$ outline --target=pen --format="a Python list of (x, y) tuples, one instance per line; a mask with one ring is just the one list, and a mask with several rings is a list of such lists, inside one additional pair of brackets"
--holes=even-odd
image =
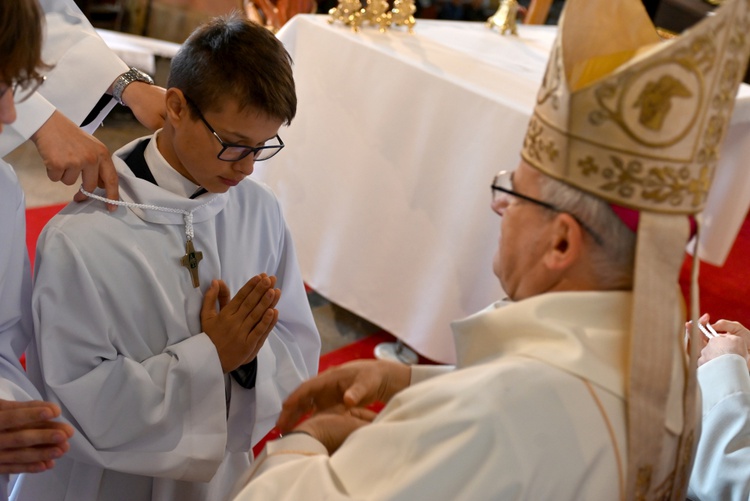
[(712, 324), (707, 323), (706, 326), (707, 329), (712, 333), (714, 337), (719, 335), (717, 331), (710, 325)]
[(706, 338), (710, 339), (716, 336), (717, 335), (716, 331), (712, 328), (711, 328), (709, 323), (708, 326), (710, 330), (703, 324), (699, 322), (698, 323), (699, 329), (700, 329), (702, 333), (706, 336)]

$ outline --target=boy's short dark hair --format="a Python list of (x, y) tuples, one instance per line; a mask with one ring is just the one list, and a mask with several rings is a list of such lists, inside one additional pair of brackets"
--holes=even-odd
[(8, 84), (17, 83), (22, 87), (27, 87), (40, 79), (39, 69), (46, 67), (41, 63), (42, 33), (43, 14), (37, 0), (1, 0), (0, 5), (0, 78)]
[(167, 87), (179, 88), (201, 111), (216, 110), (228, 96), (236, 99), (241, 110), (247, 107), (254, 107), (264, 112), (270, 117), (284, 120), (287, 125), (295, 116), (297, 102), (290, 57), (283, 45), (269, 30), (234, 13), (226, 16), (218, 17), (199, 27), (190, 35), (172, 61)]

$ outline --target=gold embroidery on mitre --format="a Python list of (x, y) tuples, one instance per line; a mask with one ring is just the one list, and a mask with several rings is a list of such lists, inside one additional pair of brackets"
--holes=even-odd
[(688, 205), (696, 207), (705, 201), (710, 185), (709, 168), (705, 166), (699, 170), (697, 177), (691, 177), (691, 170), (686, 165), (679, 168), (667, 166), (654, 166), (646, 168), (640, 159), (632, 159), (626, 160), (619, 156), (610, 155), (610, 165), (600, 166), (593, 157), (589, 156), (576, 162), (584, 177), (595, 176), (602, 179), (602, 184), (597, 185), (599, 190), (610, 193), (612, 198), (621, 199), (627, 205), (636, 205), (640, 200), (675, 206), (685, 205), (685, 199), (691, 199)]
[[(589, 114), (589, 122), (595, 126), (603, 126), (607, 121), (617, 126), (636, 144), (646, 148), (658, 148), (674, 146), (684, 139), (695, 127), (700, 117), (705, 92), (700, 62), (704, 55), (682, 51), (685, 57), (671, 58), (655, 61), (637, 71), (627, 72), (617, 78), (600, 83), (593, 92), (598, 107)], [(693, 49), (708, 49), (702, 43)], [(681, 102), (675, 101), (681, 97)], [(639, 113), (629, 111), (633, 109)]]
[(633, 106), (640, 109), (639, 122), (646, 127), (656, 131), (661, 130), (669, 112), (672, 108), (672, 99), (681, 97), (686, 98), (692, 97), (693, 93), (681, 82), (670, 75), (664, 75), (656, 81), (649, 81), (641, 92)]
[(523, 147), (533, 159), (543, 162), (542, 155), (544, 153), (550, 162), (554, 162), (558, 158), (559, 152), (553, 140), (544, 141), (542, 137), (545, 131), (544, 127), (534, 115), (530, 121), (527, 133), (524, 139), (524, 143)]
[(715, 164), (718, 160), (720, 146), (725, 133), (728, 116), (714, 115), (710, 117), (702, 139), (702, 143), (696, 157), (696, 161), (704, 165)]
[(543, 104), (549, 99), (551, 99), (551, 107), (556, 110), (559, 108), (559, 93), (563, 75), (562, 62), (558, 55), (560, 48), (556, 44), (553, 48), (553, 52), (550, 57), (537, 98), (537, 104)]
[[(570, 82), (568, 64), (563, 60), (562, 37), (553, 46), (521, 154), (530, 164), (548, 174), (615, 203), (622, 203), (637, 209), (671, 213), (695, 213), (703, 208), (720, 152), (720, 145), (727, 131), (738, 84), (744, 74), (744, 66), (750, 55), (750, 18), (745, 0), (726, 12), (697, 27), (689, 36), (636, 49), (631, 45), (618, 52), (614, 45), (611, 52), (592, 52), (591, 59), (575, 59), (572, 64), (582, 65), (584, 70), (593, 64), (593, 71), (580, 71), (582, 78), (590, 72), (594, 76), (582, 87)], [(628, 50), (634, 50), (635, 56), (607, 75), (597, 76), (599, 66), (604, 67)]]

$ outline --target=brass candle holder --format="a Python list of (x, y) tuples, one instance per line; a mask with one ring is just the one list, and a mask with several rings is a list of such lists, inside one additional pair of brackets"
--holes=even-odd
[(498, 27), (501, 35), (505, 35), (507, 31), (512, 35), (517, 35), (517, 17), (519, 6), (517, 0), (502, 0), (497, 11), (487, 21), (487, 26), (491, 29), (496, 26)]
[(406, 26), (409, 33), (413, 33), (413, 28), (416, 23), (415, 19), (413, 15), (416, 11), (416, 7), (413, 0), (394, 0), (393, 8), (389, 14), (390, 19), (392, 24), (396, 26)]
[(379, 31), (383, 34), (390, 25), (391, 20), (388, 14), (389, 5), (386, 0), (367, 0), (367, 6), (363, 9), (362, 14), (365, 22), (366, 22), (371, 26), (378, 26)]
[(360, 0), (339, 0), (338, 5), (328, 11), (330, 16), (328, 22), (332, 24), (337, 21), (339, 21), (346, 25), (351, 27), (353, 31), (358, 32), (363, 20), (362, 14), (363, 10)]

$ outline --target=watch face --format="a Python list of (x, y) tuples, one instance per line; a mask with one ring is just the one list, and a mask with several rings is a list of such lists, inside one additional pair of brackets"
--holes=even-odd
[(144, 72), (140, 70), (135, 68), (131, 68), (131, 70), (127, 73), (131, 73), (131, 81), (140, 81), (148, 83), (153, 85), (153, 79), (149, 75)]

